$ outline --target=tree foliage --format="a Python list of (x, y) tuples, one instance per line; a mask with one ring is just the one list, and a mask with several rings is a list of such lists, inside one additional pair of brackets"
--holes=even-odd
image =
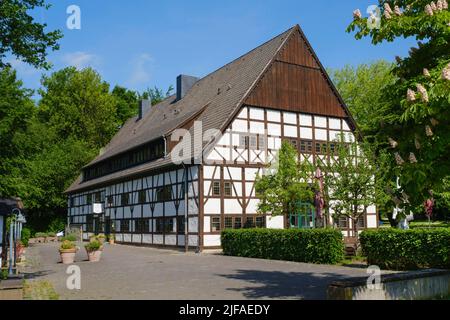
[(400, 178), (400, 184), (409, 201), (404, 203), (405, 207), (413, 208), (421, 205), (425, 199), (430, 198), (430, 190), (438, 190), (442, 188), (443, 178), (450, 175), (450, 107), (450, 30), (449, 26), (450, 14), (447, 1), (440, 0), (436, 3), (425, 0), (401, 0), (397, 1), (380, 1), (379, 7), (382, 14), (380, 28), (373, 28), (367, 20), (372, 18), (361, 18), (360, 13), (355, 12), (355, 20), (348, 26), (347, 32), (356, 31), (355, 38), (370, 37), (374, 45), (385, 41), (393, 41), (400, 37), (414, 37), (418, 42), (418, 48), (411, 48), (409, 56), (403, 58), (397, 57), (397, 63), (393, 69), (393, 75), (397, 78), (394, 83), (383, 89), (382, 101), (384, 109), (376, 128), (377, 134), (376, 141), (380, 148), (390, 152), (393, 165), (393, 173)]
[(41, 8), (48, 9), (49, 7), (45, 0), (2, 0), (0, 3), (0, 28), (1, 32), (0, 43), (0, 67), (7, 65), (4, 59), (8, 53), (13, 55), (19, 59), (37, 68), (44, 68), (48, 69), (50, 67), (46, 60), (48, 49), (55, 50), (59, 49), (58, 40), (63, 36), (59, 30), (48, 32), (45, 29), (48, 25), (36, 22), (29, 12), (37, 8)]
[(314, 181), (311, 181), (313, 174), (312, 166), (308, 163), (298, 161), (298, 154), (295, 148), (288, 142), (284, 141), (281, 146), (274, 163), (275, 166), (267, 170), (266, 174), (257, 177), (255, 187), (257, 193), (261, 201), (258, 203), (258, 211), (262, 213), (270, 213), (273, 215), (284, 215), (289, 213), (290, 206), (299, 201), (312, 203), (314, 198), (315, 191), (317, 187)]

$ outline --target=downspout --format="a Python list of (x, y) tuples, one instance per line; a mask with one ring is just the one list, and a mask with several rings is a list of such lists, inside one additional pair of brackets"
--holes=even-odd
[(182, 163), (185, 172), (184, 187), (184, 199), (185, 203), (184, 208), (184, 233), (185, 251), (187, 254), (189, 245), (188, 242), (188, 168), (185, 163)]

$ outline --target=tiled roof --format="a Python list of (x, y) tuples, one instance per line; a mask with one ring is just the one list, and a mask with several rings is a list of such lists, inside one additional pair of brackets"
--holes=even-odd
[[(170, 133), (195, 115), (198, 121), (202, 121), (203, 131), (210, 129), (216, 129), (223, 130), (225, 126), (239, 109), (244, 100), (276, 55), (288, 37), (299, 26), (295, 26), (219, 69), (199, 80), (180, 101), (176, 101), (176, 96), (171, 96), (153, 107), (141, 120), (137, 121), (137, 117), (129, 119), (104, 149), (102, 153), (86, 166), (89, 166), (128, 150), (166, 135)], [(82, 182), (80, 177), (65, 191), (69, 193), (83, 189), (91, 188), (111, 181), (138, 174), (171, 164), (170, 159), (160, 159), (155, 161), (138, 166), (89, 181)]]

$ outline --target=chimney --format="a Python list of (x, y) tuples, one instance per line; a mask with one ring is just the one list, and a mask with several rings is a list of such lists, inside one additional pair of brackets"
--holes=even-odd
[(199, 79), (199, 78), (193, 76), (185, 75), (179, 75), (177, 78), (177, 85), (176, 89), (177, 97), (177, 101), (182, 99), (193, 86)]
[(139, 109), (138, 120), (142, 119), (145, 115), (151, 108), (151, 100), (143, 99), (145, 100), (139, 100)]

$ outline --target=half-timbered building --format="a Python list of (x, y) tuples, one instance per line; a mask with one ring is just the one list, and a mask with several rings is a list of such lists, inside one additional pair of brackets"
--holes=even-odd
[[(255, 178), (274, 158), (283, 140), (289, 140), (298, 150), (300, 159), (312, 162), (333, 160), (334, 141), (339, 134), (347, 132), (353, 140), (357, 129), (353, 119), (301, 29), (297, 25), (201, 79), (183, 75), (177, 78), (177, 93), (152, 107), (147, 100), (140, 103), (138, 116), (128, 120), (112, 140), (94, 160), (83, 168), (80, 176), (68, 189), (68, 223), (83, 226), (86, 239), (95, 232), (114, 233), (117, 242), (141, 245), (170, 246), (187, 246), (201, 250), (220, 246), (220, 231), (226, 228), (260, 227), (275, 228), (286, 228), (291, 226), (286, 217), (257, 214), (258, 197), (255, 192)], [(193, 144), (203, 155), (202, 161), (193, 160), (195, 152), (183, 155), (190, 160), (179, 163), (173, 160), (173, 153), (179, 151), (178, 129), (185, 129), (194, 141), (200, 135), (200, 145)], [(358, 224), (360, 228), (377, 227), (376, 207), (372, 206)], [(338, 225), (346, 236), (351, 236), (351, 220), (329, 221)], [(212, 129), (218, 129), (222, 135), (216, 139), (204, 139), (203, 135)]]

